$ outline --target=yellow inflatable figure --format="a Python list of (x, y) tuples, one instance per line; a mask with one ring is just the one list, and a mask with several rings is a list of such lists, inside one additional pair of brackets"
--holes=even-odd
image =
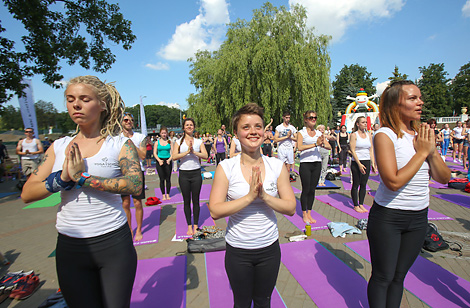
[(379, 112), (379, 108), (378, 108), (377, 104), (369, 100), (377, 97), (379, 96), (375, 94), (369, 97), (368, 98), (367, 94), (363, 88), (361, 88), (357, 94), (355, 98), (352, 97), (348, 95), (345, 99), (352, 100), (354, 101), (347, 106), (346, 110), (346, 114), (350, 114), (352, 111), (356, 112), (358, 108), (362, 107), (367, 109), (367, 111), (369, 111), (373, 108), (373, 112)]

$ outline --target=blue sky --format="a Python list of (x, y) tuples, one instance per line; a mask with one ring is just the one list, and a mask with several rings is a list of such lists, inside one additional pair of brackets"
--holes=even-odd
[[(408, 74), (412, 80), (419, 78), (419, 67), (435, 63), (444, 63), (450, 78), (454, 77), (460, 67), (470, 61), (470, 0), (416, 0), (410, 1), (394, 0), (272, 0), (272, 5), (289, 7), (298, 2), (306, 7), (309, 15), (307, 23), (316, 29), (317, 33), (333, 35), (329, 49), (331, 60), (331, 81), (343, 66), (356, 63), (367, 68), (377, 80), (378, 91), (383, 88), (395, 65), (399, 67), (400, 72)], [(125, 51), (119, 45), (111, 48), (117, 58), (111, 70), (104, 74), (84, 70), (78, 66), (71, 67), (64, 63), (62, 71), (65, 81), (79, 75), (92, 74), (108, 81), (114, 81), (127, 106), (138, 104), (140, 96), (146, 96), (143, 100), (145, 105), (154, 104), (179, 105), (183, 110), (187, 108), (186, 98), (195, 91), (189, 80), (189, 64), (186, 60), (198, 49), (216, 50), (224, 39), (226, 24), (239, 18), (249, 20), (253, 10), (261, 7), (264, 1), (230, 0), (177, 0), (167, 1), (135, 0), (121, 0), (119, 4), (124, 17), (132, 22), (132, 29), (137, 39), (130, 51)], [(65, 110), (63, 91), (54, 89), (42, 83), (41, 77), (33, 77), (34, 100), (51, 101), (60, 112)], [(24, 33), (21, 24), (11, 19), (6, 9), (2, 6), (0, 12), (3, 27), (7, 29), (6, 36), (11, 39), (18, 40), (17, 47), (21, 48), (18, 38)], [(18, 107), (18, 101), (15, 97), (9, 104)]]

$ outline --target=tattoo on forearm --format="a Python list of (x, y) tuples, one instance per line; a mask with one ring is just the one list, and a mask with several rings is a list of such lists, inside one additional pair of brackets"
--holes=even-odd
[(40, 166), (44, 164), (48, 157), (48, 154), (45, 154), (43, 158), (39, 163), (37, 168), (33, 171), (33, 174), (36, 175), (38, 174), (38, 170)]

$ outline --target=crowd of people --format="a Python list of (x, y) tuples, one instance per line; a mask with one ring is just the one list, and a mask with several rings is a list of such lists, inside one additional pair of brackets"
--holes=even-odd
[[(138, 259), (132, 242), (142, 240), (142, 201), (145, 197), (144, 171), (155, 163), (163, 200), (170, 200), (171, 172), (178, 170), (178, 183), (182, 194), (188, 235), (193, 236), (200, 227), (200, 194), (202, 185), (201, 168), (203, 162), (216, 164), (216, 168), (208, 206), (213, 219), (229, 217), (226, 234), (225, 267), (233, 293), (235, 307), (268, 307), (277, 278), (281, 257), (275, 212), (287, 215), (295, 215), (296, 202), (290, 181), (297, 153), (300, 163), (298, 172), (302, 188), (300, 199), (304, 223), (316, 224), (311, 214), (314, 203), (316, 187), (324, 185), (328, 164), (337, 163), (340, 172), (347, 172), (349, 159), (352, 178), (351, 200), (357, 212), (367, 212), (364, 202), (367, 181), (371, 170), (380, 174), (380, 183), (369, 217), (367, 232), (371, 252), (372, 274), (368, 287), (369, 307), (399, 307), (403, 290), (403, 280), (418, 254), (426, 232), (430, 176), (439, 183), (448, 183), (451, 174), (442, 158), (450, 147), (454, 148), (453, 159), (466, 164), (470, 130), (461, 122), (452, 130), (447, 126), (437, 131), (435, 123), (420, 123), (423, 102), (419, 88), (410, 81), (395, 82), (388, 86), (381, 98), (380, 125), (374, 124), (369, 132), (366, 117), (357, 117), (350, 134), (345, 125), (331, 129), (317, 122), (317, 112), (309, 109), (302, 114), (304, 128), (298, 129), (291, 124), (291, 114), (284, 111), (281, 123), (273, 130), (270, 123), (265, 125), (263, 108), (254, 103), (246, 104), (233, 115), (231, 126), (234, 134), (229, 134), (223, 124), (214, 137), (210, 133), (198, 134), (195, 119), (184, 118), (181, 136), (162, 126), (156, 140), (134, 131), (134, 119), (132, 114), (124, 112), (124, 103), (115, 87), (92, 76), (81, 76), (71, 80), (65, 91), (66, 105), (70, 117), (78, 125), (74, 136), (57, 139), (45, 152), (40, 163), (37, 159), (44, 151), (42, 143), (32, 137), (33, 129), (26, 129), (26, 138), (18, 143), (17, 154), (22, 156), (23, 171), (28, 178), (21, 196), (25, 202), (43, 199), (56, 192), (61, 193), (56, 226), (58, 233), (56, 255), (56, 265), (60, 288), (69, 307), (128, 307)], [(131, 199), (135, 207), (136, 233), (131, 232)]]

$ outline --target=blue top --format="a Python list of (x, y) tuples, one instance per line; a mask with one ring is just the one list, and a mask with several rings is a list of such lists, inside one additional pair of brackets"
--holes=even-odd
[(163, 159), (167, 159), (171, 157), (171, 152), (170, 154), (171, 149), (171, 145), (170, 143), (166, 143), (168, 144), (164, 146), (160, 144), (160, 138), (157, 143), (157, 152), (158, 158)]

